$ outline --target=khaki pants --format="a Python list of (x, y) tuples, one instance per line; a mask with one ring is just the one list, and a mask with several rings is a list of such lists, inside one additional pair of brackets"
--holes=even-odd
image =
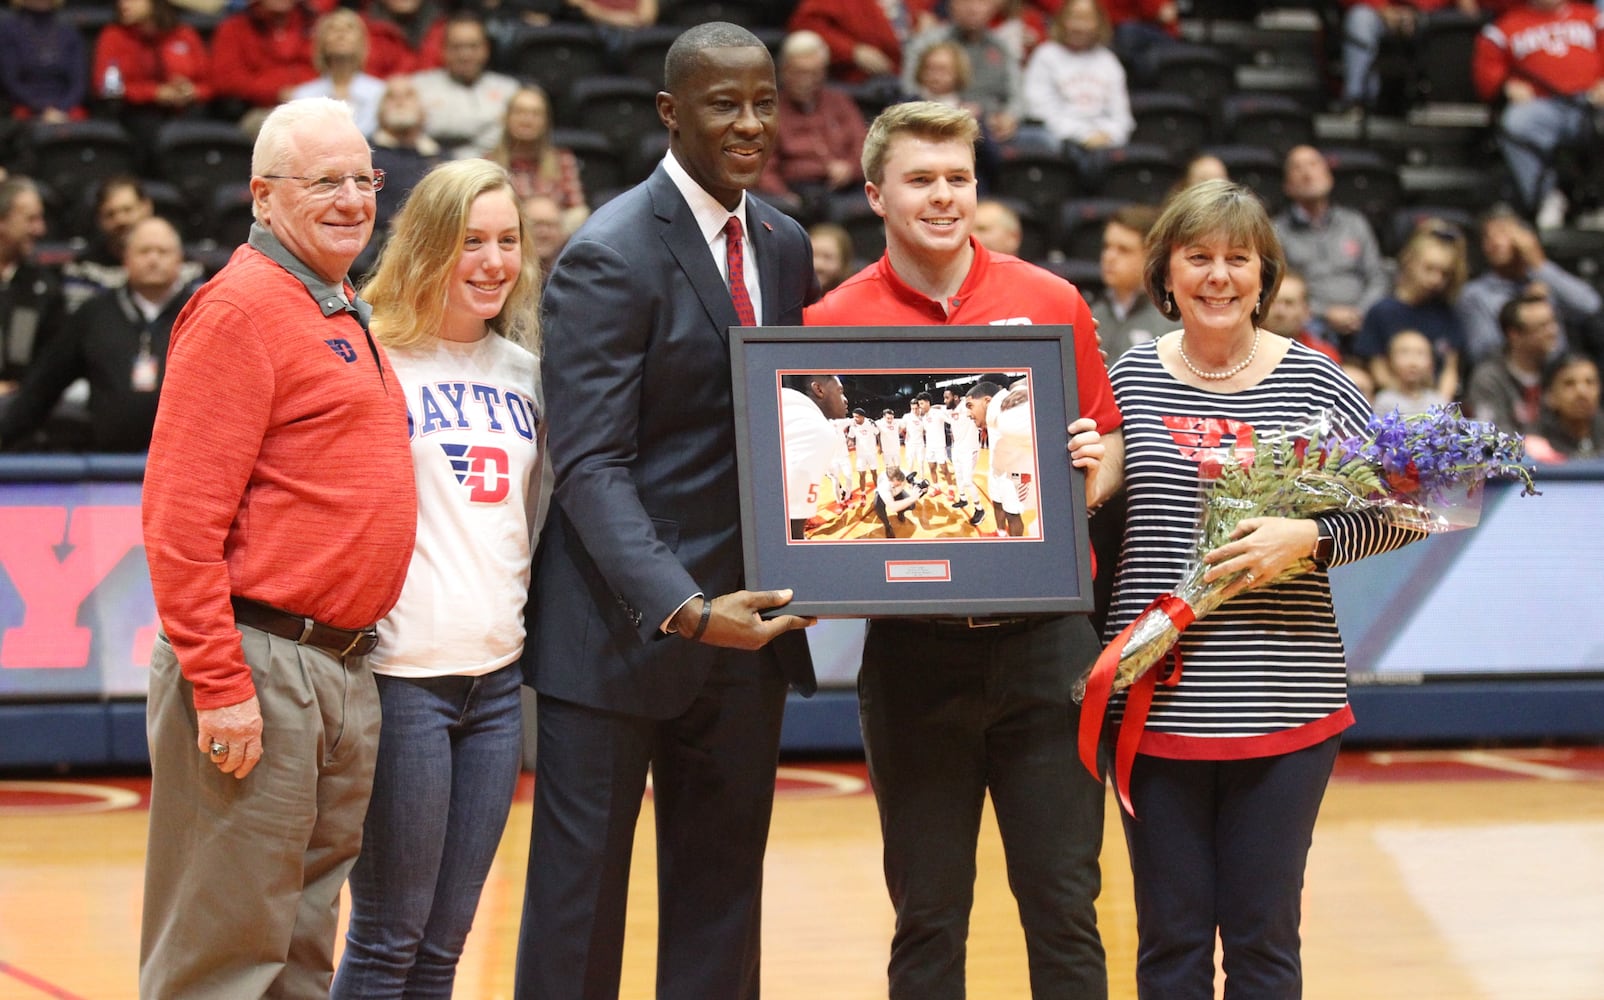
[(378, 744), (380, 716), (376, 687), (364, 657), (343, 662), (325, 652), (240, 625), (245, 659), (251, 666), (263, 723), (263, 759), (244, 781), (223, 773), (198, 749), (192, 685), (184, 679), (165, 636), (158, 638), (152, 658), (147, 713), (152, 779), (140, 967), (140, 996), (146, 1000), (247, 1000), (251, 998), (327, 998), (331, 981), (340, 889), (359, 850)]

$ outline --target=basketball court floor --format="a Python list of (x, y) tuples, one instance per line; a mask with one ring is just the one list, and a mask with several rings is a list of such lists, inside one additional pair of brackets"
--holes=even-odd
[[(1347, 752), (1340, 761), (1315, 834), (1304, 904), (1305, 996), (1311, 1000), (1601, 1000), (1604, 996), (1604, 748)], [(148, 780), (142, 776), (0, 780), (0, 1000), (130, 1000), (134, 997)], [(869, 1000), (885, 996), (885, 958), (893, 921), (880, 876), (878, 826), (861, 761), (784, 762), (768, 856), (765, 910), (763, 996), (768, 1000)], [(457, 996), (472, 1000), (510, 997), (529, 834), (531, 781), (525, 776), (459, 972)], [(968, 968), (970, 998), (1012, 1000), (1029, 997), (1022, 943), (1008, 890), (995, 826), (989, 816), (983, 832)], [(1109, 798), (1103, 855), (1104, 888), (1099, 908), (1114, 1000), (1134, 998), (1135, 927), (1124, 847), (1115, 805)], [(649, 801), (637, 839), (622, 996), (631, 1000), (650, 998), (654, 958), (655, 902)]]

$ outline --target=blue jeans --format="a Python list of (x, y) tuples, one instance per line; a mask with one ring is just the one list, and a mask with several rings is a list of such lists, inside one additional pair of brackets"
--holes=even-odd
[(1122, 817), (1133, 876), (1138, 931), (1137, 992), (1142, 1000), (1214, 996), (1216, 932), (1222, 942), (1226, 1000), (1296, 1000), (1303, 994), (1300, 948), (1301, 893), (1316, 817), (1337, 756), (1340, 737), (1335, 736), (1308, 748), (1276, 756), (1226, 761), (1168, 759), (1138, 754), (1131, 777), (1131, 798), (1140, 818)]
[(1555, 183), (1554, 173), (1546, 165), (1561, 145), (1576, 145), (1592, 139), (1591, 111), (1581, 99), (1540, 98), (1508, 104), (1502, 114), (1500, 144), (1523, 211), (1534, 215)]
[(331, 998), (450, 998), (457, 964), (508, 816), (521, 762), (520, 672), (516, 662), (487, 675), (411, 679), (377, 675), (383, 717), (376, 772), (360, 854), (350, 876), (352, 911), (345, 952), (331, 991)]

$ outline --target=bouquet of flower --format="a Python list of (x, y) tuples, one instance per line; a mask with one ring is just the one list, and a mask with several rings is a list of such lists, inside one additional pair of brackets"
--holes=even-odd
[[(1301, 517), (1366, 508), (1381, 509), (1395, 523), (1431, 533), (1473, 526), (1478, 518), (1483, 485), (1488, 478), (1518, 478), (1524, 482), (1523, 495), (1536, 493), (1518, 438), (1498, 431), (1494, 425), (1465, 419), (1454, 403), (1421, 414), (1374, 416), (1360, 433), (1345, 433), (1330, 410), (1305, 425), (1237, 442), (1229, 448), (1205, 454), (1199, 464), (1203, 509), (1199, 534), (1190, 570), (1170, 596), (1185, 603), (1193, 620), (1215, 611), (1240, 578), (1240, 573), (1205, 583), (1202, 555), (1228, 542), (1240, 521), (1255, 516)], [(1123, 647), (1111, 690), (1122, 691), (1158, 662), (1178, 640), (1180, 629), (1162, 609), (1149, 608), (1133, 624)], [(1306, 559), (1281, 574), (1279, 581), (1310, 571), (1313, 564)], [(1082, 700), (1087, 678), (1083, 676), (1076, 686), (1077, 701)]]
[[(1243, 574), (1233, 574), (1205, 583), (1204, 554), (1228, 542), (1241, 520), (1253, 517), (1308, 517), (1331, 512), (1378, 508), (1394, 523), (1430, 533), (1472, 526), (1478, 520), (1484, 483), (1490, 478), (1515, 478), (1524, 482), (1523, 496), (1536, 493), (1519, 438), (1498, 431), (1494, 425), (1465, 419), (1454, 403), (1419, 414), (1374, 416), (1361, 431), (1345, 429), (1333, 411), (1325, 411), (1306, 424), (1256, 438), (1247, 435), (1229, 448), (1204, 454), (1199, 464), (1203, 507), (1195, 550), (1187, 573), (1172, 592), (1159, 597), (1107, 647), (1103, 655), (1075, 684), (1074, 699), (1083, 704), (1081, 746), (1083, 760), (1096, 775), (1095, 746), (1109, 695), (1127, 689), (1169, 655), (1183, 631), (1194, 619), (1206, 616), (1225, 603)], [(1306, 558), (1283, 572), (1274, 583), (1305, 573), (1314, 567)], [(1144, 719), (1148, 690), (1141, 706), (1131, 705)]]

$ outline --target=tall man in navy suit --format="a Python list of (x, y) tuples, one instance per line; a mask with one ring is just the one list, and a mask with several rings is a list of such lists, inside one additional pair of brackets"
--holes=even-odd
[(659, 930), (657, 996), (669, 1000), (733, 1000), (758, 996), (762, 869), (787, 681), (807, 695), (815, 684), (801, 617), (759, 615), (790, 600), (790, 591), (744, 591), (727, 328), (742, 322), (799, 326), (802, 307), (818, 296), (808, 236), (795, 221), (744, 195), (757, 184), (775, 137), (777, 92), (771, 55), (755, 35), (716, 21), (689, 29), (671, 45), (656, 108), (671, 137), (669, 153), (648, 179), (600, 208), (563, 249), (545, 291), (545, 380), (556, 502), (543, 538), (532, 589), (526, 673), (539, 698), (536, 794), (517, 983), (519, 1000), (585, 1000), (618, 996), (631, 848), (648, 769), (653, 779), (658, 848)]

